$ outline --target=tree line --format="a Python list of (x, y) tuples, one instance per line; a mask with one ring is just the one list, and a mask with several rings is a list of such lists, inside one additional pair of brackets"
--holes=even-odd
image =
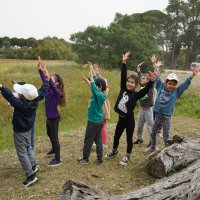
[(87, 27), (85, 31), (72, 34), (70, 39), (73, 43), (73, 49), (78, 55), (79, 61), (84, 63), (89, 60), (93, 61), (105, 66), (115, 67), (119, 65), (119, 55), (123, 52), (129, 50), (133, 51), (131, 61), (131, 65), (134, 66), (141, 61), (146, 60), (146, 66), (150, 65), (149, 56), (153, 53), (158, 54), (165, 64), (165, 66), (174, 69), (189, 69), (190, 63), (200, 59), (200, 0), (189, 0), (185, 1), (179, 0), (170, 0), (166, 9), (166, 13), (156, 10), (152, 10), (142, 13), (137, 13), (130, 15), (124, 15), (117, 13), (112, 23), (107, 28), (92, 26)]
[(71, 44), (67, 42), (63, 39), (59, 39), (56, 37), (46, 37), (40, 40), (36, 40), (36, 39), (32, 37), (27, 39), (21, 38), (15, 38), (4, 37), (0, 38), (0, 57), (2, 58), (15, 59), (35, 59), (39, 55), (44, 59), (56, 60), (63, 59), (71, 60), (73, 56), (72, 53)]

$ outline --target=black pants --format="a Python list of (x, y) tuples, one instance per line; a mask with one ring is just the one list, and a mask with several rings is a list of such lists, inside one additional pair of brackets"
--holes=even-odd
[(51, 119), (47, 118), (46, 121), (47, 134), (49, 137), (52, 145), (52, 149), (55, 153), (55, 159), (59, 161), (60, 161), (60, 145), (58, 135), (58, 130), (60, 119), (60, 118)]
[(102, 126), (102, 122), (100, 123), (96, 123), (88, 121), (86, 129), (85, 137), (84, 142), (83, 153), (83, 157), (84, 159), (88, 159), (90, 155), (90, 153), (92, 146), (93, 142), (95, 142), (96, 146), (97, 159), (100, 160), (102, 159), (103, 155), (102, 139), (101, 134)]
[(134, 116), (124, 117), (119, 116), (119, 118), (116, 128), (115, 132), (113, 145), (113, 149), (117, 149), (118, 147), (120, 138), (124, 130), (125, 129), (126, 129), (126, 133), (127, 149), (127, 153), (131, 153), (132, 152), (133, 144), (133, 134), (135, 126), (135, 123)]

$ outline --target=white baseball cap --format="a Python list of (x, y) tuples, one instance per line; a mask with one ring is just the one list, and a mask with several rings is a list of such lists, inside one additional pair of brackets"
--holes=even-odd
[(178, 78), (176, 74), (175, 73), (171, 73), (167, 76), (167, 80), (174, 80), (178, 82)]
[(22, 85), (16, 83), (16, 84), (13, 85), (14, 90), (18, 93), (23, 95), (26, 99), (31, 101), (32, 100), (38, 97), (38, 93), (37, 89), (34, 85), (30, 84), (26, 84)]

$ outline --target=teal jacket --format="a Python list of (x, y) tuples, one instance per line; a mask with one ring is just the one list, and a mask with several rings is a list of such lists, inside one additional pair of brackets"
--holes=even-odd
[(92, 96), (90, 100), (90, 105), (88, 109), (88, 121), (90, 121), (96, 123), (101, 123), (103, 120), (103, 114), (104, 116), (103, 109), (103, 104), (106, 99), (106, 95), (98, 90), (98, 88), (95, 83), (96, 82), (91, 82), (91, 86)]

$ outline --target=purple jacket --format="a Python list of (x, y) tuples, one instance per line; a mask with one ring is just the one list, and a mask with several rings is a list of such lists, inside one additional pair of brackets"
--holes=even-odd
[[(50, 77), (49, 84), (49, 89), (47, 91), (45, 98), (45, 111), (47, 118), (54, 119), (54, 118), (58, 118), (60, 115), (57, 108), (59, 101), (63, 94), (62, 93), (57, 87), (51, 78)], [(39, 70), (40, 75), (43, 82), (45, 82), (46, 81), (46, 77), (43, 71), (41, 70)]]

